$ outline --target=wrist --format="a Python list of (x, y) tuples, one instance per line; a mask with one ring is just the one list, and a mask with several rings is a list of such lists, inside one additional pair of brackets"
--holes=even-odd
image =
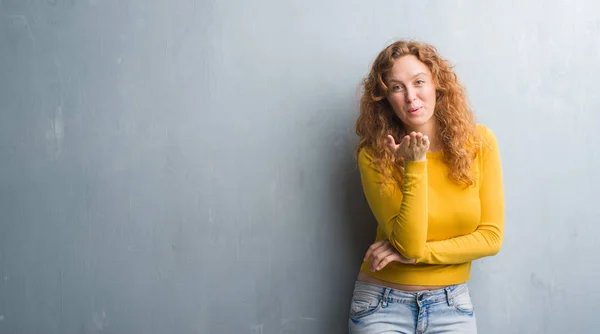
[(416, 162), (425, 161), (426, 159), (426, 155), (421, 156), (423, 157), (407, 158), (403, 159), (406, 161), (411, 161)]

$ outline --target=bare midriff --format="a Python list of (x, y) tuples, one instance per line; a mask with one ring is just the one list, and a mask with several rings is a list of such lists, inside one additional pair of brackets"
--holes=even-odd
[(361, 271), (358, 276), (357, 280), (368, 283), (377, 285), (391, 288), (396, 290), (400, 290), (412, 292), (415, 292), (427, 290), (435, 290), (444, 288), (447, 286), (434, 286), (414, 285), (410, 285), (400, 284), (384, 281), (371, 276)]

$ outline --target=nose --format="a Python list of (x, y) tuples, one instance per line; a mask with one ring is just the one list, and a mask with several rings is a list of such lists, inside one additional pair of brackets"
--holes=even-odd
[(410, 103), (416, 99), (416, 94), (415, 90), (411, 89), (407, 89), (406, 91), (406, 95), (405, 97), (407, 102)]

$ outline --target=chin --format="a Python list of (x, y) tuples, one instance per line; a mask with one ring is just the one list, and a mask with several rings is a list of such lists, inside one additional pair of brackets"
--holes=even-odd
[(405, 122), (406, 126), (412, 129), (416, 128), (420, 128), (424, 126), (427, 122)]
[(417, 118), (411, 119), (410, 118), (406, 120), (405, 124), (410, 127), (423, 127), (428, 125), (432, 121), (431, 117), (427, 118), (421, 117)]

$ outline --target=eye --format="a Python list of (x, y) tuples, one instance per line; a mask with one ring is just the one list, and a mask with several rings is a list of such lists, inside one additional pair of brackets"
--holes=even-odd
[(425, 84), (423, 83), (426, 83), (422, 80), (420, 79), (415, 82), (419, 85)]
[(395, 85), (393, 86), (392, 87), (392, 91), (401, 91), (402, 89), (403, 88), (399, 85)]

